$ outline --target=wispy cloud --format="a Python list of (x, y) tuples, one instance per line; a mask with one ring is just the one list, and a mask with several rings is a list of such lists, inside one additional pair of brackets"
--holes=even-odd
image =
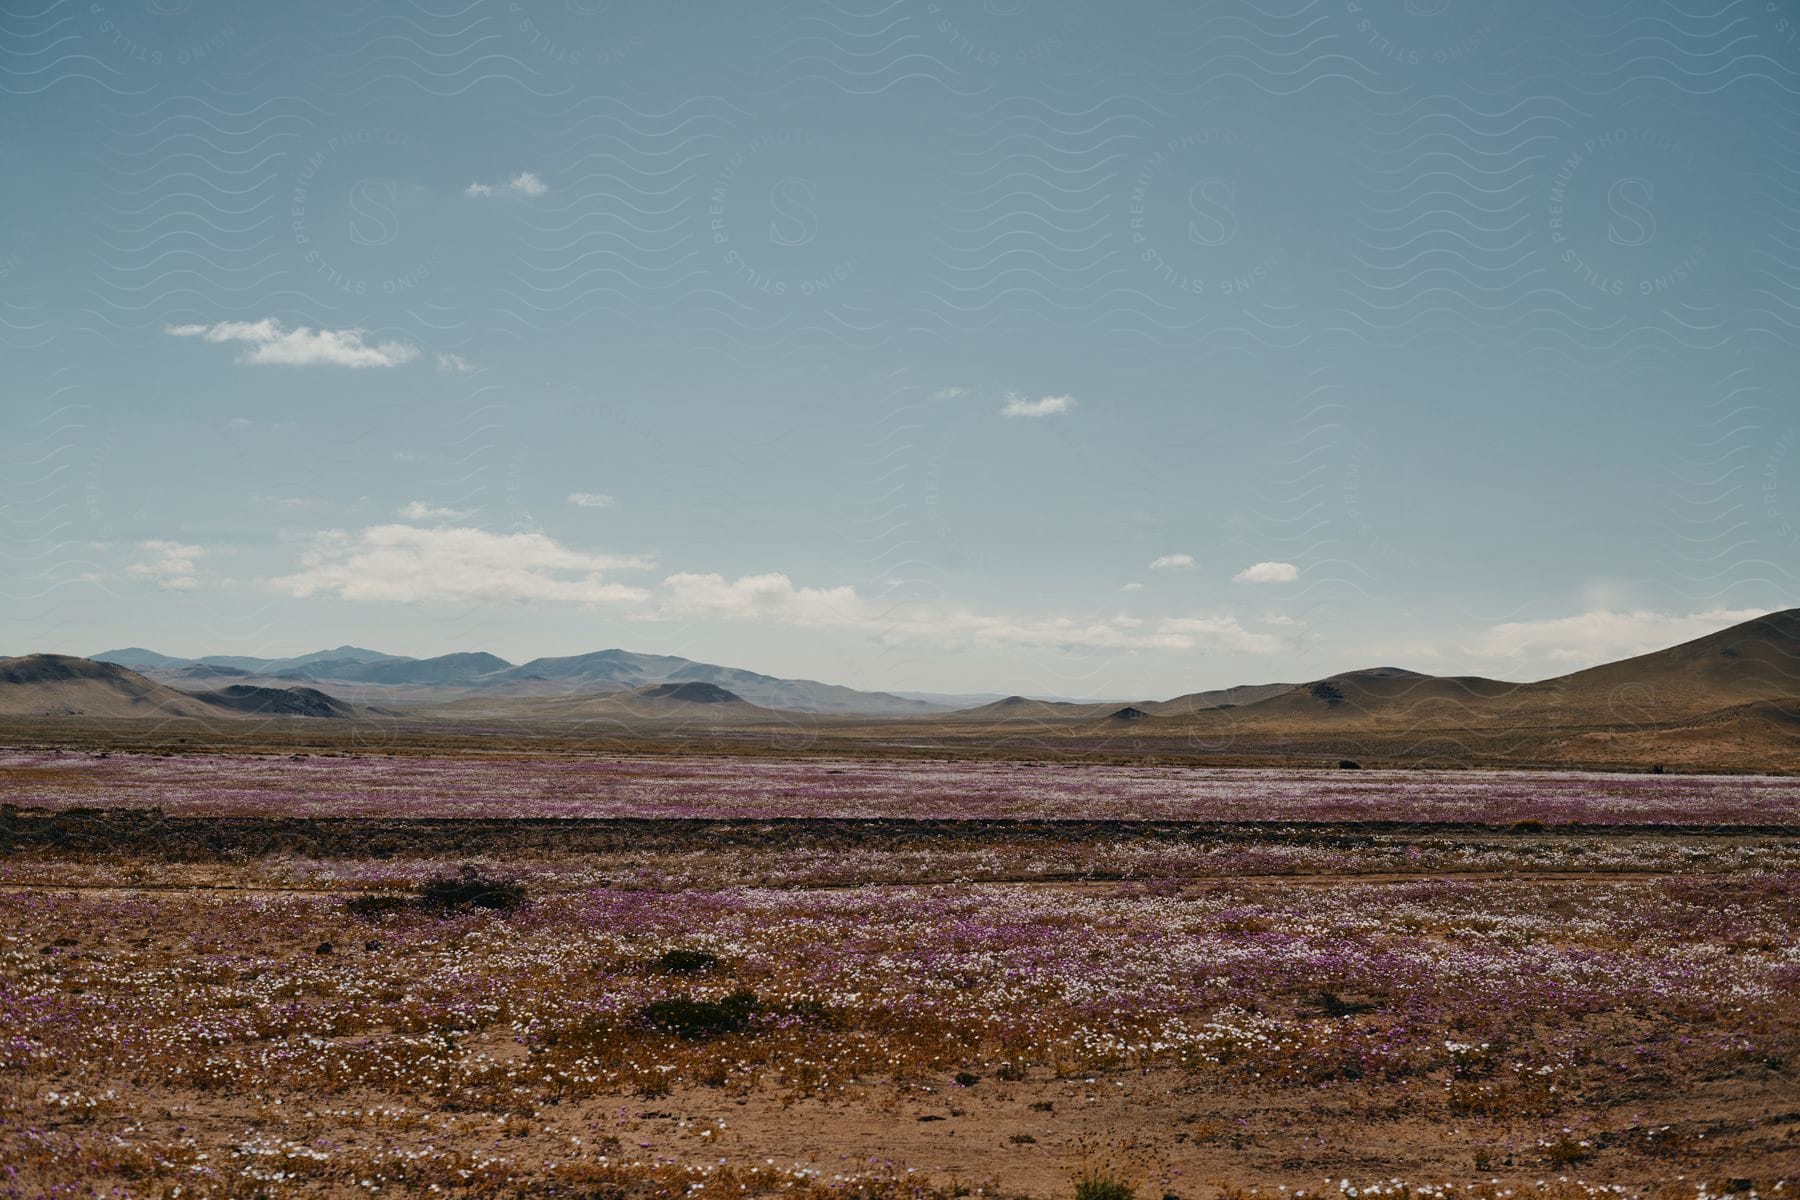
[(439, 353), (436, 357), (437, 370), (441, 373), (454, 374), (468, 373), (475, 370), (475, 366), (461, 355), (450, 353)]
[(397, 341), (368, 344), (364, 330), (354, 328), (341, 330), (317, 329), (302, 326), (289, 329), (270, 317), (256, 322), (226, 322), (167, 326), (165, 331), (172, 336), (198, 338), (214, 344), (242, 343), (248, 347), (234, 360), (242, 365), (330, 365), (354, 368), (392, 367), (412, 361), (420, 354), (416, 347)]
[(414, 500), (397, 510), (397, 515), (412, 520), (433, 520), (460, 519), (471, 515), (471, 510), (465, 510), (429, 505), (422, 501)]
[(1163, 554), (1149, 562), (1149, 570), (1160, 570), (1191, 567), (1195, 565), (1195, 561), (1192, 556), (1184, 553)]
[(719, 572), (681, 571), (644, 586), (616, 582), (615, 573), (648, 569), (654, 562), (647, 556), (591, 553), (573, 549), (542, 533), (497, 534), (474, 528), (385, 525), (354, 532), (330, 531), (314, 536), (297, 572), (269, 581), (278, 589), (299, 597), (330, 596), (359, 601), (410, 603), (519, 603), (554, 602), (613, 605), (619, 616), (634, 620), (739, 622), (849, 631), (882, 644), (915, 644), (947, 649), (1000, 646), (1063, 650), (1182, 650), (1210, 648), (1265, 654), (1281, 647), (1279, 638), (1247, 631), (1233, 616), (1205, 616), (1147, 620), (1125, 614), (1100, 617), (1036, 616), (981, 611), (933, 602), (908, 603), (860, 594), (853, 585), (807, 585), (778, 570), (729, 576)]
[(1040, 418), (1067, 412), (1074, 408), (1078, 402), (1070, 395), (1049, 395), (1033, 401), (1020, 393), (1005, 393), (1003, 406), (999, 415), (1008, 418)]
[(930, 604), (895, 606), (861, 597), (851, 585), (823, 588), (798, 586), (784, 573), (772, 572), (729, 579), (719, 574), (683, 573), (666, 578), (647, 617), (654, 619), (715, 619), (764, 622), (816, 628), (831, 627), (857, 631), (885, 644), (925, 644), (943, 648), (1005, 646), (1056, 649), (1182, 649), (1194, 643), (1184, 634), (1139, 631), (1140, 621), (1124, 616), (1111, 618), (1027, 617)]
[(472, 198), (484, 198), (507, 195), (538, 197), (547, 193), (549, 187), (533, 172), (523, 171), (504, 183), (498, 184), (470, 183), (463, 194)]
[(1285, 646), (1282, 639), (1273, 635), (1252, 632), (1244, 628), (1237, 618), (1230, 616), (1167, 618), (1156, 626), (1161, 633), (1186, 637), (1223, 648), (1249, 653), (1266, 654), (1277, 652)]
[(773, 572), (730, 579), (716, 573), (678, 573), (665, 579), (658, 607), (671, 616), (737, 619), (772, 619), (795, 625), (861, 624), (867, 615), (854, 587), (816, 588), (796, 586), (785, 574)]
[(569, 505), (580, 508), (597, 509), (612, 508), (615, 503), (614, 497), (606, 494), (587, 492), (572, 492), (566, 497), (566, 501)]
[(540, 533), (497, 534), (474, 528), (424, 528), (406, 525), (383, 525), (356, 532), (329, 531), (316, 536), (296, 573), (270, 581), (281, 590), (298, 597), (337, 596), (348, 600), (435, 603), (559, 601), (581, 603), (644, 603), (650, 598), (647, 590), (609, 581), (607, 571), (647, 569), (652, 560), (642, 556), (597, 554), (575, 551)]
[(204, 547), (167, 540), (148, 540), (138, 543), (137, 548), (143, 556), (126, 566), (125, 571), (128, 576), (151, 580), (159, 587), (169, 590), (191, 590), (196, 587), (196, 560), (205, 555)]
[(1237, 573), (1233, 578), (1234, 582), (1249, 584), (1269, 584), (1294, 582), (1298, 576), (1298, 568), (1294, 564), (1276, 561), (1262, 561), (1254, 564)]
[(1628, 611), (1598, 610), (1562, 617), (1498, 623), (1476, 634), (1457, 650), (1483, 658), (1529, 660), (1566, 664), (1572, 667), (1592, 665), (1662, 649), (1764, 615), (1764, 609), (1716, 609), (1684, 614), (1639, 609)]

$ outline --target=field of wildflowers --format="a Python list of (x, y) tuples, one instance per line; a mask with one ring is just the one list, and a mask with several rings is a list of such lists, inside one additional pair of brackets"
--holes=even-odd
[(0, 751), (0, 791), (12, 805), (157, 807), (174, 816), (597, 818), (896, 818), (1404, 822), (1800, 825), (1800, 778), (1500, 771), (1326, 771), (974, 762), (568, 756), (178, 755)]
[[(1063, 840), (1008, 841), (1006, 833), (837, 845), (774, 833), (763, 841), (478, 856), (228, 853), (177, 861), (41, 847), (0, 852), (0, 1197), (97, 1196), (1066, 1196), (1116, 1183), (1143, 1197), (1480, 1196), (1783, 1196), (1800, 1172), (1800, 842), (1785, 834), (1460, 832), (1302, 839), (1097, 837), (1091, 825)], [(280, 787), (302, 812), (405, 819), (441, 788), (451, 812), (624, 815), (708, 813), (704, 779), (730, 779), (724, 761), (687, 763), (667, 788), (623, 765), (349, 760), (78, 759), (9, 757), (35, 805), (146, 805), (199, 815), (283, 811)], [(1785, 826), (1779, 781), (1550, 776), (1533, 808), (1529, 776), (1399, 779), (1100, 771), (1094, 805), (1122, 820), (1248, 813), (1260, 778), (1281, 813), (1430, 813), (1437, 793), (1456, 818)], [(757, 763), (719, 805), (819, 813), (839, 786), (881, 816), (902, 811), (904, 779), (923, 780), (914, 813), (1079, 812), (1074, 769), (846, 765)]]

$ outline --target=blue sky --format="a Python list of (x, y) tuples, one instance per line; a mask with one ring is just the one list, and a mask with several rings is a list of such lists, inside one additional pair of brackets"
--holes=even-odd
[(516, 660), (616, 645), (870, 687), (1157, 695), (1383, 663), (1526, 679), (1662, 645), (1795, 601), (1800, 574), (1800, 12), (1785, 4), (1446, 4), (1433, 0), (1099, 7), (1032, 0), (898, 0), (729, 7), (586, 0), (248, 6), (184, 0), (56, 1), (0, 14), (0, 495), (5, 517), (0, 650), (284, 654), (350, 641), (417, 656), (481, 647)]

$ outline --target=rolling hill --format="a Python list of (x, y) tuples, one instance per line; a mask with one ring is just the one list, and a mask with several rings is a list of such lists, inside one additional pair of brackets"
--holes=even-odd
[(478, 685), (482, 680), (508, 670), (513, 664), (486, 652), (460, 652), (425, 659), (387, 658), (378, 660), (336, 659), (317, 660), (298, 667), (287, 668), (274, 672), (276, 678), (354, 682), (397, 685)]
[(1432, 676), (1393, 667), (1376, 667), (1342, 673), (1290, 688), (1231, 710), (1238, 722), (1289, 726), (1418, 723), (1465, 723), (1496, 711), (1494, 705), (1516, 695), (1523, 685), (1473, 676), (1453, 677)]
[(1089, 703), (1043, 700), (1014, 695), (997, 701), (947, 714), (947, 718), (960, 721), (1033, 722), (1049, 722), (1091, 720), (1111, 715), (1122, 706), (1117, 702)]
[(1653, 709), (1659, 712), (1695, 714), (1756, 702), (1800, 696), (1800, 609), (1791, 609), (1762, 616), (1676, 646), (1531, 684), (1530, 692), (1565, 706), (1597, 711)]
[(577, 656), (535, 659), (496, 677), (493, 682), (553, 681), (583, 692), (638, 688), (657, 683), (699, 682), (716, 685), (757, 706), (799, 712), (874, 715), (911, 715), (941, 711), (943, 706), (881, 692), (867, 692), (811, 680), (786, 679), (735, 668), (722, 667), (673, 656), (642, 654), (616, 648)]
[[(465, 652), (426, 659), (334, 657), (323, 651), (284, 677), (140, 650), (120, 653), (153, 665), (141, 673), (110, 663), (47, 654), (0, 661), (0, 716), (58, 718), (307, 716), (528, 731), (539, 725), (554, 735), (594, 727), (655, 738), (693, 729), (718, 734), (795, 724), (845, 747), (964, 748), (980, 753), (1107, 752), (1268, 760), (1356, 758), (1398, 763), (1660, 764), (1718, 769), (1800, 770), (1800, 609), (1772, 613), (1673, 647), (1531, 683), (1426, 674), (1390, 665), (1345, 671), (1297, 684), (1272, 683), (1189, 693), (1169, 699), (1081, 703), (1014, 696), (948, 713), (918, 700), (620, 650), (510, 664), (492, 655)], [(348, 675), (297, 688), (294, 679)]]
[(274, 688), (239, 684), (197, 694), (196, 698), (216, 708), (242, 714), (272, 716), (290, 716), (344, 719), (357, 715), (353, 707), (324, 693), (306, 687)]
[(169, 687), (115, 663), (51, 654), (38, 654), (0, 660), (0, 715), (19, 717), (112, 719), (149, 718), (215, 718), (246, 715), (348, 718), (355, 715), (350, 706), (311, 689), (254, 687), (240, 684), (196, 694)]
[(1759, 702), (1788, 700), (1800, 695), (1800, 609), (1771, 614), (1668, 648), (1541, 681), (1514, 683), (1473, 676), (1433, 676), (1391, 667), (1348, 672), (1313, 681), (1231, 710), (1240, 727), (1373, 729), (1505, 728), (1549, 733), (1585, 725), (1664, 725)]
[(1287, 683), (1272, 683), (1253, 685), (1242, 685), (1181, 695), (1165, 701), (1140, 703), (1139, 707), (1156, 716), (1178, 716), (1211, 709), (1237, 707), (1254, 703), (1287, 692), (1297, 685)]
[(300, 683), (354, 702), (386, 705), (443, 703), (478, 693), (494, 696), (539, 697), (605, 694), (665, 683), (709, 683), (732, 692), (754, 706), (806, 713), (879, 716), (923, 715), (947, 710), (945, 703), (857, 689), (810, 680), (782, 678), (670, 656), (611, 649), (573, 656), (539, 658), (518, 666), (486, 652), (461, 652), (421, 659), (386, 654), (350, 645), (284, 659), (214, 656), (197, 659), (177, 658), (141, 648), (108, 651), (94, 657), (138, 670), (154, 680), (189, 690), (218, 678), (209, 672), (234, 671), (239, 682), (272, 687)]
[(734, 693), (709, 683), (689, 681), (605, 692), (549, 697), (502, 697), (479, 693), (431, 708), (428, 713), (436, 719), (522, 722), (535, 726), (590, 726), (596, 724), (628, 729), (643, 726), (742, 726), (792, 722), (797, 715), (752, 704)]
[(199, 698), (155, 682), (117, 664), (55, 654), (34, 654), (0, 660), (0, 714), (22, 717), (80, 717), (108, 719), (150, 717), (215, 717), (219, 710)]
[(234, 669), (247, 673), (273, 674), (301, 669), (318, 662), (374, 663), (384, 661), (403, 661), (404, 657), (344, 644), (336, 648), (287, 658), (266, 658), (238, 655), (210, 655), (198, 658), (185, 658), (166, 655), (139, 647), (132, 647), (105, 651), (88, 656), (93, 660), (109, 662), (135, 670), (185, 668), (204, 666)]

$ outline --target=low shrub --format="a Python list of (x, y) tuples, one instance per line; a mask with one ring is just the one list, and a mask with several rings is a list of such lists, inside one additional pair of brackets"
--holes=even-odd
[(1548, 1163), (1553, 1167), (1559, 1168), (1577, 1165), (1586, 1161), (1593, 1156), (1594, 1151), (1591, 1143), (1585, 1139), (1576, 1139), (1569, 1130), (1564, 1130), (1556, 1139), (1548, 1141), (1540, 1141), (1539, 1147)]
[(1075, 1181), (1074, 1200), (1132, 1200), (1133, 1192), (1129, 1184), (1118, 1178), (1108, 1174), (1096, 1172), (1084, 1175)]
[(705, 1000), (687, 996), (668, 997), (648, 1004), (642, 1010), (642, 1015), (653, 1027), (687, 1040), (704, 1040), (742, 1031), (760, 1008), (755, 993), (740, 988), (719, 1000)]
[(656, 969), (665, 975), (691, 975), (708, 973), (721, 967), (721, 958), (709, 951), (686, 948), (673, 948), (664, 952), (655, 962)]
[(427, 879), (418, 886), (420, 905), (428, 910), (443, 912), (466, 911), (477, 909), (506, 912), (521, 908), (526, 901), (526, 890), (517, 880), (487, 876), (472, 866), (465, 865), (458, 873), (437, 875)]
[(1329, 1016), (1339, 1018), (1375, 1011), (1379, 1007), (1371, 1002), (1347, 1000), (1328, 990), (1317, 992), (1311, 1002), (1315, 1008)]
[(421, 910), (440, 916), (477, 910), (509, 912), (524, 906), (527, 898), (523, 885), (514, 880), (484, 875), (472, 866), (465, 866), (458, 872), (435, 875), (418, 884), (414, 896), (376, 894), (355, 896), (345, 902), (346, 911), (360, 919), (375, 920), (404, 912)]
[(819, 1029), (838, 1029), (843, 1027), (843, 1018), (818, 1000), (809, 998), (789, 1002), (772, 1011), (777, 1015), (807, 1027)]
[(353, 916), (367, 920), (373, 920), (414, 908), (415, 900), (410, 897), (395, 895), (358, 895), (346, 901), (344, 907)]

